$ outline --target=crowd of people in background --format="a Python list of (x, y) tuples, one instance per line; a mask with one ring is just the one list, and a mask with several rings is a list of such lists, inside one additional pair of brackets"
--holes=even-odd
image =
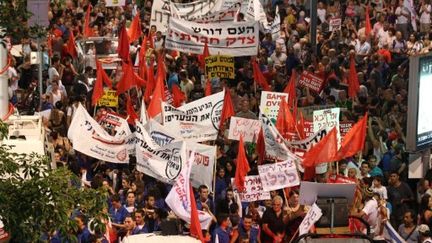
[[(318, 0), (318, 22), (316, 48), (310, 44), (310, 8), (306, 0), (272, 0), (263, 3), (269, 22), (274, 16), (277, 5), (281, 16), (280, 38), (273, 40), (271, 34), (260, 34), (259, 52), (256, 59), (273, 92), (283, 92), (294, 70), (298, 73), (306, 70), (324, 78), (325, 84), (321, 94), (296, 85), (298, 107), (326, 105), (342, 108), (341, 120), (355, 122), (368, 111), (369, 117), (365, 146), (362, 154), (336, 162), (338, 169), (331, 163), (324, 174), (317, 174), (314, 181), (325, 182), (336, 172), (356, 183), (360, 195), (351, 208), (351, 215), (364, 217), (371, 227), (374, 239), (384, 241), (383, 225), (388, 220), (406, 242), (432, 242), (428, 237), (432, 226), (432, 174), (430, 170), (422, 180), (408, 179), (409, 154), (404, 150), (407, 128), (409, 56), (428, 53), (432, 48), (430, 32), (432, 6), (429, 0), (415, 0), (416, 29), (411, 22), (412, 11), (404, 5), (404, 0)], [(185, 95), (188, 102), (204, 97), (202, 78), (204, 70), (200, 67), (197, 56), (165, 49), (163, 33), (150, 25), (151, 9), (154, 0), (127, 0), (124, 7), (105, 7), (103, 1), (85, 0), (51, 1), (49, 12), (50, 25), (48, 31), (52, 38), (52, 46), (44, 44), (45, 51), (53, 52), (43, 78), (43, 95), (39, 97), (37, 66), (31, 64), (30, 53), (37, 50), (35, 40), (25, 37), (11, 40), (12, 45), (22, 44), (22, 55), (14, 58), (8, 71), (10, 100), (22, 114), (43, 113), (45, 127), (55, 151), (54, 159), (58, 166), (66, 166), (82, 179), (82, 186), (107, 189), (109, 196), (109, 213), (112, 226), (109, 237), (89, 229), (86, 215), (76, 216), (79, 228), (76, 234), (80, 242), (119, 242), (126, 236), (160, 231), (163, 224), (175, 218), (164, 200), (171, 187), (140, 172), (135, 167), (134, 157), (129, 164), (121, 165), (100, 161), (73, 150), (73, 146), (66, 136), (74, 113), (81, 102), (92, 115), (95, 108), (91, 106), (92, 86), (91, 82), (95, 77), (95, 69), (84, 65), (84, 60), (73, 58), (64, 50), (71, 31), (77, 40), (83, 39), (83, 23), (87, 9), (91, 5), (91, 25), (96, 37), (118, 37), (120, 25), (128, 24), (138, 12), (141, 16), (143, 36), (154, 37), (154, 49), (148, 49), (146, 55), (155, 61), (159, 55), (164, 55), (167, 72), (166, 82), (169, 90), (176, 83)], [(271, 200), (243, 203), (237, 201), (230, 179), (235, 177), (238, 143), (227, 139), (226, 135), (220, 134), (217, 144), (216, 185), (213, 192), (206, 185), (195, 189), (198, 209), (214, 214), (214, 221), (210, 229), (203, 229), (207, 242), (214, 242), (217, 235), (219, 242), (288, 242), (298, 234), (297, 229), (309, 207), (299, 204), (299, 188), (271, 192)], [(221, 79), (212, 92), (229, 89), (237, 116), (257, 120), (259, 112), (260, 91), (255, 89), (250, 57), (235, 57), (235, 79)], [(350, 56), (355, 57), (360, 90), (354, 99), (347, 96)], [(98, 107), (96, 114), (106, 109), (126, 116), (125, 97), (120, 95), (118, 108)], [(248, 149), (248, 159), (251, 168), (250, 175), (257, 174), (257, 153)], [(130, 57), (135, 61), (140, 49), (141, 39), (130, 44)], [(365, 11), (369, 11), (372, 33), (365, 35)], [(339, 29), (330, 30), (330, 20), (341, 17), (342, 23)], [(184, 223), (174, 229), (177, 234), (188, 234), (188, 225)], [(119, 80), (115, 69), (109, 74), (114, 82)], [(134, 106), (139, 110), (140, 100), (134, 99)]]

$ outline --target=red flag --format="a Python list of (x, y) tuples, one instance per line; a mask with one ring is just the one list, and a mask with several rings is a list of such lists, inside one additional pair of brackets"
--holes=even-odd
[(154, 74), (154, 63), (153, 60), (150, 64), (149, 68), (147, 70), (147, 83), (146, 88), (144, 94), (144, 98), (147, 103), (150, 101), (150, 98), (153, 91), (155, 85)]
[(84, 22), (83, 36), (86, 38), (91, 37), (94, 35), (93, 30), (90, 26), (90, 15), (92, 7), (92, 6), (90, 3), (87, 8), (86, 14)]
[(149, 47), (153, 49), (154, 49), (154, 41), (153, 37), (154, 37), (152, 33), (151, 32), (150, 30), (148, 34)]
[(357, 94), (360, 89), (360, 87), (356, 69), (355, 64), (355, 60), (353, 56), (350, 59), (350, 65), (348, 81), (348, 93), (349, 97), (353, 98), (357, 96)]
[(335, 159), (333, 160), (340, 160), (344, 158), (352, 156), (359, 152), (363, 151), (365, 143), (367, 127), (368, 116), (367, 112), (364, 117), (355, 124), (353, 126), (342, 139), (341, 147), (340, 148)]
[(156, 83), (150, 103), (148, 109), (148, 114), (150, 118), (152, 118), (162, 112), (162, 107), (161, 109), (162, 103), (161, 102), (165, 100), (165, 89), (164, 85), (165, 77), (165, 70), (164, 57), (161, 55), (159, 55), (158, 60), (158, 64), (156, 76)]
[(77, 58), (78, 54), (77, 53), (75, 40), (74, 35), (72, 30), (69, 30), (69, 36), (67, 44), (67, 51), (72, 57), (73, 58)]
[(128, 115), (128, 120), (127, 118), (128, 123), (133, 124), (135, 124), (135, 120), (139, 119), (139, 117), (136, 113), (133, 106), (129, 95), (127, 95), (126, 98), (127, 98), (126, 103), (126, 111)]
[(258, 155), (258, 163), (260, 166), (263, 162), (265, 158), (265, 140), (263, 132), (263, 129), (261, 128), (259, 133), (256, 145), (256, 152)]
[(118, 95), (125, 92), (130, 89), (137, 86), (144, 86), (146, 81), (142, 79), (133, 71), (133, 67), (127, 62), (123, 62), (122, 68), (123, 74), (121, 79), (118, 83), (116, 89), (117, 87), (117, 95)]
[(191, 211), (191, 215), (190, 232), (191, 236), (195, 237), (201, 241), (203, 243), (205, 243), (204, 236), (203, 236), (201, 227), (199, 219), (198, 212), (196, 204), (195, 196), (194, 195), (192, 186), (190, 186), (190, 191)]
[(297, 74), (295, 70), (293, 68), (292, 73), (289, 82), (286, 86), (283, 92), (288, 94), (288, 103), (289, 107), (294, 107), (294, 103), (295, 104), (297, 99), (296, 96), (296, 86)]
[(304, 130), (305, 129), (304, 118), (303, 114), (304, 113), (300, 112), (300, 117), (298, 122), (297, 123), (297, 131), (300, 138), (300, 139), (304, 139), (306, 138), (306, 134)]
[(177, 84), (173, 84), (172, 87), (172, 92), (173, 104), (176, 108), (177, 107), (181, 106), (184, 101), (186, 100), (186, 96), (185, 95), (178, 86)]
[(212, 93), (212, 88), (211, 81), (208, 79), (207, 78), (205, 89), (205, 96), (210, 96)]
[(270, 91), (270, 88), (266, 79), (262, 73), (260, 69), (256, 60), (253, 60), (252, 63), (253, 71), (253, 75), (254, 79), (258, 85), (262, 87), (264, 91)]
[(244, 185), (245, 181), (245, 177), (249, 171), (250, 169), (249, 164), (247, 160), (246, 155), (244, 148), (243, 137), (241, 134), (239, 144), (238, 153), (236, 161), (236, 170), (234, 182), (236, 187), (239, 192), (243, 191), (245, 187)]
[(210, 56), (208, 45), (208, 44), (206, 41), (204, 47), (203, 52), (202, 54), (198, 56), (198, 59), (200, 66), (204, 71), (205, 69), (205, 61), (206, 57)]
[(291, 137), (289, 134), (291, 133), (295, 133), (295, 119), (294, 119), (284, 98), (283, 98), (280, 104), (277, 118), (276, 123), (276, 127), (282, 136), (287, 139)]
[(372, 31), (371, 23), (369, 13), (369, 6), (366, 7), (365, 18), (365, 33), (366, 37), (369, 37)]
[(226, 90), (225, 90), (223, 106), (221, 114), (220, 119), (219, 129), (222, 131), (224, 130), (224, 126), (223, 126), (226, 120), (232, 116), (235, 115), (234, 107), (232, 101), (230, 93)]
[(101, 64), (97, 59), (96, 61), (96, 79), (95, 84), (93, 90), (92, 100), (92, 104), (93, 106), (97, 104), (98, 100), (103, 96), (104, 92), (103, 87), (103, 83), (109, 87), (112, 88), (112, 82), (106, 73), (103, 69)]
[(139, 12), (138, 12), (133, 19), (127, 33), (128, 33), (129, 41), (129, 43), (131, 43), (138, 39), (141, 35), (142, 31), (141, 30), (141, 24)]
[(308, 151), (305, 153), (303, 161), (303, 166), (305, 169), (305, 174), (303, 179), (306, 180), (312, 179), (315, 167), (317, 165), (324, 162), (330, 162), (334, 161), (335, 156), (337, 152), (337, 131), (335, 127), (319, 142)]
[(125, 61), (129, 62), (130, 58), (129, 51), (129, 41), (128, 36), (126, 31), (126, 27), (123, 26), (120, 33), (119, 38), (117, 50), (118, 56)]

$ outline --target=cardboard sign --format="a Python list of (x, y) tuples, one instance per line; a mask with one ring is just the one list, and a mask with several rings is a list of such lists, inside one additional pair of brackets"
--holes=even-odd
[(300, 179), (297, 172), (296, 163), (294, 160), (287, 160), (282, 162), (262, 165), (258, 166), (259, 175), (261, 179), (262, 184), (265, 191), (269, 191), (281, 189), (283, 188), (296, 186), (300, 184)]
[(339, 126), (340, 132), (341, 137), (344, 137), (346, 134), (352, 127), (354, 123), (351, 121), (348, 121), (344, 122), (340, 122)]
[(312, 207), (309, 210), (305, 217), (301, 223), (299, 227), (299, 235), (307, 234), (314, 224), (321, 218), (322, 214), (322, 210), (318, 207), (316, 203), (314, 203)]
[(303, 72), (300, 77), (299, 81), (299, 85), (308, 88), (313, 91), (317, 93), (320, 93), (322, 89), (324, 83), (324, 79), (318, 76), (313, 73), (307, 71), (303, 71)]
[(229, 56), (215, 55), (217, 56), (210, 56), (205, 59), (206, 64), (205, 67), (205, 71), (209, 79), (216, 78), (214, 77), (222, 78), (235, 79), (234, 58), (235, 57)]
[(264, 114), (266, 116), (274, 122), (276, 121), (278, 113), (281, 100), (284, 98), (288, 101), (288, 94), (284, 93), (276, 92), (272, 92), (262, 91), (261, 95), (260, 108), (260, 114)]
[(235, 140), (240, 140), (240, 135), (242, 135), (245, 142), (253, 142), (257, 140), (259, 132), (261, 128), (261, 122), (258, 120), (250, 119), (235, 117), (231, 117), (229, 130), (228, 139)]
[(115, 90), (105, 89), (104, 90), (104, 95), (100, 98), (98, 102), (98, 106), (116, 107), (117, 109), (118, 105), (118, 97)]
[(338, 108), (331, 108), (333, 109), (329, 109), (314, 111), (313, 116), (313, 122), (314, 132), (316, 132), (322, 129), (322, 128), (326, 128), (327, 131), (329, 131), (334, 127), (340, 128), (339, 127), (339, 119), (340, 109)]
[[(271, 199), (270, 194), (270, 193), (263, 190), (263, 188), (260, 177), (256, 175), (257, 176), (246, 176), (245, 179), (245, 188), (243, 191), (239, 192), (235, 188), (234, 190), (239, 193), (240, 198), (242, 202), (251, 202), (255, 201)], [(234, 186), (234, 178), (232, 178), (231, 182)]]
[(332, 18), (331, 20), (330, 18), (329, 27), (329, 31), (339, 30), (341, 29), (342, 19), (340, 18)]

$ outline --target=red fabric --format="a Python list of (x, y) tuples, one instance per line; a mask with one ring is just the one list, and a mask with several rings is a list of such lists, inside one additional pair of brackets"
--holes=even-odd
[(139, 117), (136, 113), (135, 111), (129, 95), (127, 95), (126, 98), (127, 98), (126, 105), (126, 111), (128, 115), (128, 123), (135, 125), (135, 120), (139, 119)]
[(121, 31), (119, 37), (117, 52), (119, 57), (125, 61), (129, 62), (130, 61), (129, 48), (129, 40), (127, 32), (125, 27), (123, 26), (120, 31)]
[(184, 101), (186, 100), (186, 96), (185, 95), (181, 90), (177, 84), (173, 84), (172, 87), (172, 92), (173, 104), (176, 108), (177, 107), (181, 106)]
[(210, 96), (212, 93), (212, 88), (211, 81), (208, 79), (207, 78), (205, 89), (205, 96)]
[(292, 70), (292, 74), (290, 78), (289, 82), (286, 86), (283, 92), (288, 94), (288, 103), (289, 107), (294, 107), (295, 104), (297, 99), (296, 94), (296, 86), (297, 74), (295, 70)]
[(165, 100), (165, 92), (164, 85), (165, 77), (164, 75), (165, 71), (165, 67), (164, 60), (162, 55), (161, 54), (158, 58), (158, 62), (156, 83), (150, 103), (148, 108), (148, 112), (149, 118), (152, 118), (156, 116), (163, 111), (161, 107), (162, 105), (161, 101)]
[(306, 173), (306, 168), (314, 170), (316, 165), (325, 162), (330, 162), (334, 161), (335, 156), (337, 152), (337, 131), (334, 127), (323, 139), (314, 146), (307, 152), (305, 154), (303, 161), (303, 166), (305, 169), (305, 175), (303, 179), (307, 180), (311, 179), (309, 173)]
[(67, 44), (67, 51), (72, 57), (73, 58), (77, 58), (78, 56), (76, 48), (76, 45), (74, 35), (72, 30), (69, 31), (69, 36)]
[(148, 103), (150, 101), (150, 97), (153, 91), (155, 85), (154, 74), (154, 64), (153, 60), (150, 64), (149, 68), (147, 70), (147, 83), (146, 88), (144, 94), (144, 98), (146, 103)]
[(131, 43), (135, 41), (136, 40), (138, 40), (141, 35), (142, 31), (141, 30), (141, 25), (140, 16), (138, 12), (135, 17), (134, 17), (128, 30), (129, 43)]
[(260, 166), (263, 162), (265, 158), (265, 140), (263, 132), (263, 129), (261, 128), (259, 133), (256, 145), (256, 152), (258, 155), (258, 163)]
[(236, 161), (236, 166), (237, 164), (234, 182), (236, 187), (238, 191), (242, 192), (245, 188), (244, 184), (245, 182), (245, 177), (249, 171), (250, 169), (249, 164), (247, 160), (246, 155), (244, 148), (243, 137), (241, 134), (239, 144), (238, 153)]
[(350, 157), (363, 150), (365, 142), (367, 126), (368, 114), (366, 113), (364, 117), (357, 122), (347, 133), (343, 138), (340, 149), (337, 153), (335, 160), (340, 160), (347, 157)]
[(353, 98), (357, 96), (357, 93), (360, 89), (360, 87), (356, 69), (355, 65), (355, 61), (354, 57), (351, 57), (350, 60), (350, 64), (348, 82), (348, 93), (349, 97)]
[(200, 64), (200, 66), (204, 71), (205, 69), (205, 61), (206, 57), (210, 56), (209, 50), (207, 42), (206, 42), (204, 46), (203, 52), (202, 54), (198, 56), (198, 60)]
[(225, 121), (232, 116), (236, 115), (235, 114), (234, 107), (232, 101), (231, 96), (228, 90), (226, 88), (225, 90), (223, 106), (220, 118), (219, 130), (223, 131)]
[(84, 23), (83, 36), (87, 38), (90, 37), (92, 37), (94, 35), (93, 30), (90, 26), (90, 15), (92, 7), (92, 6), (93, 5), (89, 4), (87, 9), (85, 18)]
[(133, 67), (128, 63), (127, 62), (123, 62), (122, 69), (123, 71), (123, 75), (121, 79), (117, 85), (117, 95), (119, 95), (134, 87), (140, 86), (141, 87), (145, 86), (145, 82), (146, 81), (141, 78), (133, 71)]
[(112, 82), (106, 73), (103, 69), (101, 64), (97, 59), (96, 62), (96, 71), (97, 71), (95, 84), (94, 86), (92, 98), (92, 104), (93, 106), (97, 104), (98, 100), (103, 96), (104, 92), (103, 87), (103, 83), (109, 87), (112, 88)]
[(283, 137), (287, 139), (291, 137), (291, 135), (289, 134), (295, 133), (295, 120), (284, 98), (281, 102), (280, 104), (277, 118), (276, 123), (276, 127)]
[(190, 232), (191, 236), (195, 237), (201, 241), (203, 243), (205, 243), (204, 236), (203, 236), (201, 227), (198, 214), (197, 207), (194, 195), (192, 186), (190, 186), (190, 191), (191, 211), (191, 215)]
[(390, 63), (392, 60), (391, 56), (391, 52), (389, 50), (385, 49), (381, 49), (377, 51), (377, 54), (381, 56), (383, 56), (387, 63)]
[(304, 117), (302, 112), (300, 112), (300, 116), (299, 120), (297, 124), (297, 131), (300, 138), (300, 139), (304, 139), (306, 138), (306, 134), (304, 130), (305, 126), (304, 121)]
[(366, 7), (365, 18), (365, 33), (366, 37), (369, 37), (372, 31), (372, 29), (369, 13), (369, 6)]
[(260, 86), (261, 86), (264, 91), (270, 91), (270, 88), (266, 79), (260, 69), (256, 60), (253, 60), (252, 62), (253, 72), (253, 76), (256, 83)]
[(147, 66), (146, 59), (145, 55), (147, 51), (147, 36), (144, 36), (141, 46), (139, 54), (139, 66), (138, 71), (141, 78), (147, 80)]

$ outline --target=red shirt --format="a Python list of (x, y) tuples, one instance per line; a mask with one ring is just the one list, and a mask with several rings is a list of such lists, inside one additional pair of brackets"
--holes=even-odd
[(389, 50), (385, 49), (381, 49), (377, 51), (378, 54), (384, 57), (387, 63), (390, 63), (391, 61), (391, 54)]

